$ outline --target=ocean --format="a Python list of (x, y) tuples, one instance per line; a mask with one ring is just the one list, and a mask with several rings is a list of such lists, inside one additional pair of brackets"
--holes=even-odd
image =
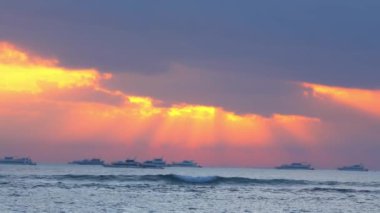
[(363, 172), (357, 172), (326, 170), (317, 170), (305, 171), (241, 168), (176, 168), (154, 169), (107, 168), (98, 166), (62, 165), (42, 164), (37, 166), (5, 165), (0, 165), (0, 212), (92, 212), (242, 212), (376, 212), (380, 212), (380, 172), (375, 171)]

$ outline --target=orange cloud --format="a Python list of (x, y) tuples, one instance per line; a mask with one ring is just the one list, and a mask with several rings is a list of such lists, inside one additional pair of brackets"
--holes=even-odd
[(55, 59), (45, 59), (27, 54), (27, 53), (17, 48), (13, 45), (5, 42), (0, 42), (0, 91), (22, 92), (34, 94), (43, 92), (45, 90), (53, 88), (62, 89), (67, 89), (79, 87), (95, 87), (100, 79), (109, 78), (109, 74), (100, 75), (95, 69), (70, 70), (58, 66), (58, 61)]
[[(297, 141), (304, 145), (315, 142), (313, 130), (320, 124), (319, 119), (301, 116), (276, 114), (270, 117), (253, 114), (240, 115), (227, 111), (220, 107), (198, 105), (178, 104), (167, 107), (161, 106), (161, 102), (153, 98), (128, 95), (120, 91), (111, 90), (101, 86), (101, 81), (111, 78), (111, 74), (103, 74), (94, 69), (69, 69), (60, 66), (58, 60), (41, 58), (20, 49), (11, 44), (3, 42), (0, 45), (0, 118), (11, 121), (7, 126), (9, 135), (16, 137), (20, 136), (15, 133), (23, 130), (33, 131), (27, 136), (31, 140), (48, 140), (49, 144), (68, 143), (74, 141), (78, 143), (89, 143), (101, 140), (109, 146), (129, 146), (143, 140), (148, 141), (147, 149), (154, 149), (166, 146), (182, 147), (189, 150), (225, 144), (240, 147), (258, 147), (273, 146), (278, 142), (286, 138)], [(102, 100), (109, 97), (116, 97), (121, 100), (121, 104), (113, 104)], [(0, 128), (5, 128), (5, 124), (0, 124)], [(100, 95), (100, 98), (88, 98)], [(68, 96), (72, 97), (68, 99), (62, 98)], [(180, 157), (181, 153), (175, 153)]]
[(315, 97), (322, 98), (326, 98), (335, 102), (352, 107), (353, 108), (369, 113), (373, 115), (380, 116), (380, 90), (374, 90), (353, 88), (349, 88), (330, 86), (317, 84), (307, 83), (300, 84), (305, 88), (311, 89), (312, 93)]

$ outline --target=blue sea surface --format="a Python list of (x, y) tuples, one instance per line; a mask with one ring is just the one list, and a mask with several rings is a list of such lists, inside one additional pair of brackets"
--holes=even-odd
[(237, 168), (176, 168), (152, 169), (107, 168), (99, 166), (62, 165), (44, 164), (35, 166), (7, 165), (0, 165), (0, 212), (151, 212), (300, 212), (380, 212), (380, 172), (375, 171), (363, 172), (355, 172), (328, 170), (288, 170)]

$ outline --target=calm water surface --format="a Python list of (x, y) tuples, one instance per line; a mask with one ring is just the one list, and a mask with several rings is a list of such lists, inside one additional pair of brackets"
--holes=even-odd
[(16, 166), (0, 165), (0, 212), (375, 212), (380, 212), (380, 172), (349, 172), (328, 170), (298, 171), (266, 169), (205, 168), (128, 169), (124, 168), (106, 168), (99, 166), (59, 165)]

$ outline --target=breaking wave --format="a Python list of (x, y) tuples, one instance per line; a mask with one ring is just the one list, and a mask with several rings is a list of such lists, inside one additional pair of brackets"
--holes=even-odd
[[(124, 182), (134, 182), (138, 181), (143, 182), (164, 182), (174, 184), (229, 184), (252, 185), (283, 185), (287, 186), (298, 185), (335, 186), (346, 185), (344, 186), (380, 187), (380, 183), (376, 182), (369, 183), (351, 182), (325, 181), (313, 181), (289, 179), (260, 179), (240, 177), (233, 177), (211, 176), (192, 176), (172, 174), (146, 175), (81, 175), (67, 174), (65, 175), (39, 176), (25, 176), (26, 179), (32, 178), (37, 179), (47, 179), (61, 181), (67, 180), (78, 181), (88, 181), (103, 182), (107, 181)], [(314, 189), (319, 191), (319, 188)]]

